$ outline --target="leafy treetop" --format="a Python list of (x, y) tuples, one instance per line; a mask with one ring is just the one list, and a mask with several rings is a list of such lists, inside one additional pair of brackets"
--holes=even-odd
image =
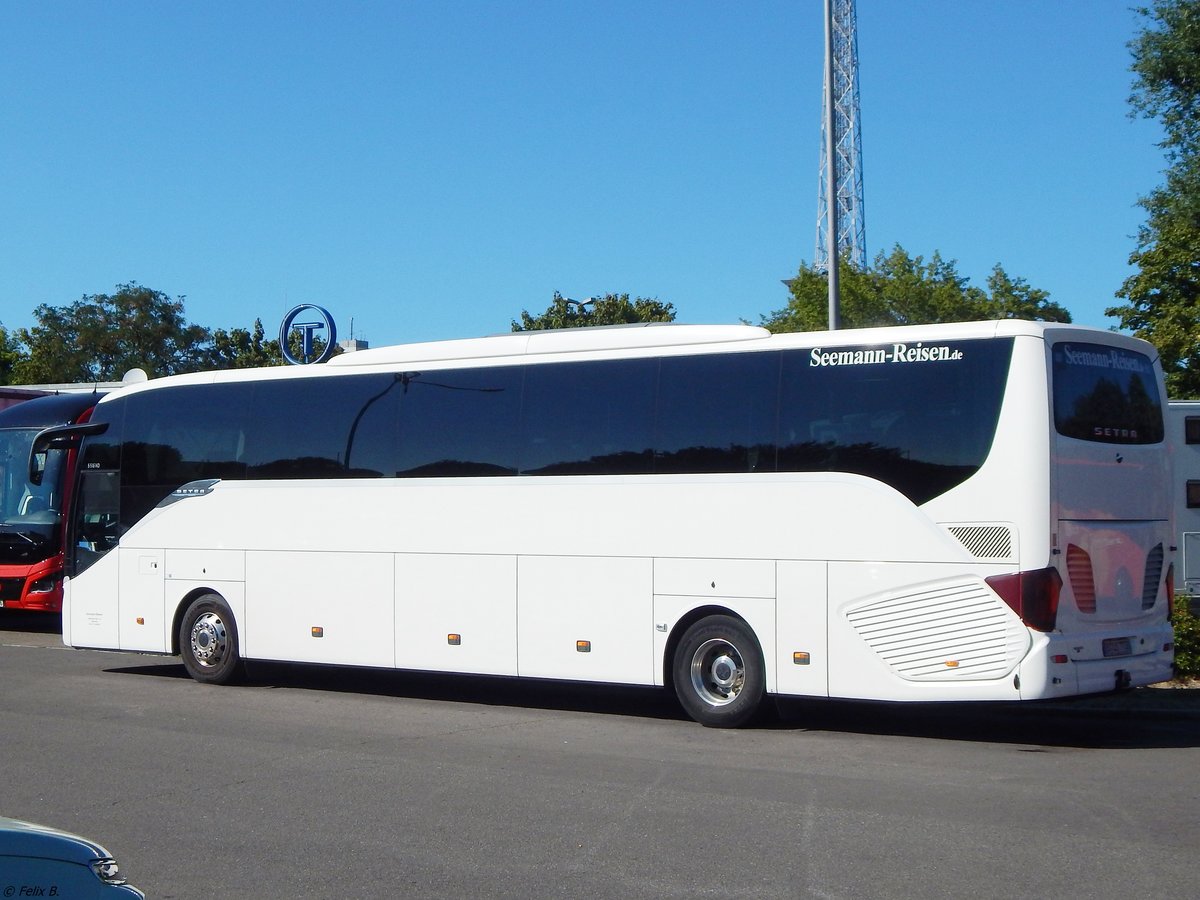
[(1137, 234), (1137, 245), (1128, 260), (1136, 269), (1115, 294), (1126, 303), (1108, 308), (1107, 314), (1118, 318), (1120, 326), (1153, 343), (1159, 351), (1170, 395), (1177, 398), (1200, 398), (1200, 0), (1158, 0), (1151, 6), (1137, 10), (1147, 20), (1141, 33), (1129, 45), (1133, 55), (1134, 89), (1130, 102), (1134, 113), (1161, 120), (1166, 136), (1162, 143), (1169, 163), (1165, 183), (1139, 201), (1149, 216)]
[(535, 316), (523, 309), (520, 321), (511, 321), (512, 332), (604, 325), (630, 324), (650, 322), (669, 322), (675, 320), (676, 312), (673, 304), (641, 297), (631, 300), (629, 294), (607, 294), (599, 298), (581, 302), (565, 298), (556, 290), (550, 307), (542, 314)]
[(203, 368), (202, 348), (209, 336), (208, 329), (187, 322), (183, 315), (184, 297), (174, 298), (132, 282), (117, 287), (116, 293), (87, 295), (67, 307), (54, 307), (43, 303), (33, 311), (39, 323), (31, 328), (18, 330), (18, 338), (28, 351), (13, 364), (13, 380), (25, 383), (92, 382), (119, 380), (130, 368), (141, 367), (153, 378)]
[[(880, 253), (872, 265), (859, 269), (844, 263), (839, 269), (840, 311), (844, 328), (1012, 318), (1040, 321), (1071, 322), (1070, 314), (1064, 307), (1050, 301), (1046, 291), (1030, 287), (1025, 280), (1009, 276), (998, 263), (987, 279), (987, 291), (969, 284), (969, 279), (959, 274), (953, 261), (946, 261), (936, 251), (927, 262), (922, 256), (913, 257), (897, 244), (889, 254)], [(788, 282), (791, 296), (787, 306), (762, 317), (762, 324), (774, 332), (825, 330), (828, 320), (828, 280), (825, 272), (803, 265), (796, 278)]]

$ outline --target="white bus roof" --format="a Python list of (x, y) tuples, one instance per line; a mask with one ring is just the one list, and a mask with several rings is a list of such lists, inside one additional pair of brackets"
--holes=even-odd
[(747, 325), (678, 325), (670, 323), (648, 323), (642, 324), (518, 332), (475, 338), (397, 345), (343, 354), (326, 363), (335, 366), (385, 364), (395, 362), (423, 362), (610, 350), (669, 347), (684, 345), (720, 344), (769, 338), (771, 334), (766, 328)]
[(664, 323), (519, 332), (476, 338), (394, 345), (344, 354), (328, 361), (327, 367), (361, 366), (507, 358), (505, 357), (700, 346), (739, 344), (762, 341), (789, 346), (842, 346), (952, 338), (956, 339), (1019, 335), (1043, 336), (1048, 330), (1071, 329), (1112, 336), (1112, 333), (1077, 326), (1015, 320), (1002, 320), (910, 326), (895, 326), (772, 335), (765, 327), (749, 325), (696, 325)]
[(652, 323), (507, 333), (483, 337), (393, 345), (342, 354), (322, 365), (220, 370), (180, 375), (127, 386), (120, 393), (125, 395), (169, 385), (315, 377), (325, 373), (349, 374), (353, 370), (386, 370), (397, 366), (465, 364), (471, 366), (530, 357), (563, 360), (596, 354), (596, 358), (610, 358), (626, 350), (633, 355), (686, 354), (693, 347), (709, 352), (795, 348), (825, 348), (1003, 337), (1024, 335), (1041, 338), (1050, 333), (1077, 340), (1097, 340), (1141, 345), (1140, 349), (1157, 357), (1157, 353), (1145, 342), (1109, 331), (1075, 325), (1014, 320), (993, 320), (954, 323), (848, 329), (836, 331), (772, 333), (763, 327), (745, 324), (707, 325)]

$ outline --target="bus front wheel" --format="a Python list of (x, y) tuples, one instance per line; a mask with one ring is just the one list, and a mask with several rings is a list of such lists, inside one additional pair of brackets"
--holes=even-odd
[(673, 662), (673, 678), (675, 690), (684, 709), (694, 720), (707, 727), (738, 727), (750, 721), (758, 710), (765, 694), (765, 675), (761, 649), (753, 633), (745, 623), (729, 616), (713, 615), (701, 619), (687, 629), (676, 650)]
[(241, 679), (244, 669), (239, 653), (238, 639), (234, 617), (228, 606), (219, 595), (210, 593), (199, 597), (188, 607), (181, 624), (179, 638), (180, 651), (185, 667), (192, 678), (202, 683), (229, 684)]

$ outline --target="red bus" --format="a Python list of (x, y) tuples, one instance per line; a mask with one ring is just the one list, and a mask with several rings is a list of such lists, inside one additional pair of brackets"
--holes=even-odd
[(46, 428), (85, 421), (102, 394), (89, 392), (39, 396), (0, 410), (0, 607), (53, 612), (62, 610), (63, 533), (62, 511), (65, 507), (64, 491), (72, 481), (68, 476), (74, 457), (73, 452), (49, 449), (38, 462), (42, 469), (41, 484), (34, 484), (29, 478), (30, 450), (36, 435)]

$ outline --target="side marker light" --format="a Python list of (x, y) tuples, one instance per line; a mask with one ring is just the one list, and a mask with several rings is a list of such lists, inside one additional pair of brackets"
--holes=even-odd
[(591, 653), (591, 642), (586, 640), (578, 640), (576, 643), (577, 652), (586, 653)]
[(457, 646), (461, 645), (461, 635), (459, 634), (452, 633), (447, 635), (447, 641), (449, 645), (453, 646)]
[(312, 637), (317, 638), (322, 638), (324, 635), (323, 627), (313, 626), (311, 630)]
[(810, 665), (811, 660), (810, 653), (801, 651), (798, 651), (793, 653), (793, 661), (795, 665), (801, 665), (805, 666)]

